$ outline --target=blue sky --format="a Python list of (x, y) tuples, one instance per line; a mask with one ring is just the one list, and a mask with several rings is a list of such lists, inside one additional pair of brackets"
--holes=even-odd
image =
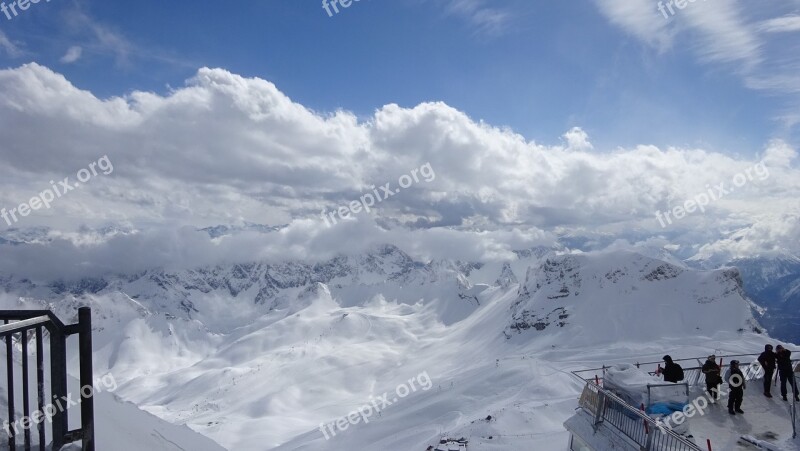
[[(778, 119), (798, 110), (798, 82), (787, 81), (778, 88), (753, 88), (749, 78), (779, 70), (791, 78), (798, 66), (798, 33), (791, 19), (800, 9), (794, 0), (770, 11), (751, 11), (737, 2), (695, 3), (666, 20), (658, 13), (656, 1), (632, 0), (624, 6), (612, 0), (555, 2), (511, 0), (362, 0), (330, 18), (319, 1), (293, 0), (240, 1), (235, 6), (214, 2), (114, 2), (56, 0), (36, 4), (10, 21), (0, 15), (4, 51), (0, 49), (0, 64), (8, 69), (33, 60), (65, 75), (73, 84), (102, 98), (142, 90), (165, 93), (184, 84), (201, 67), (219, 67), (240, 75), (267, 79), (295, 101), (322, 113), (344, 108), (364, 118), (390, 102), (409, 108), (426, 101), (441, 101), (493, 126), (507, 126), (536, 142), (555, 145), (563, 132), (577, 125), (587, 132), (598, 150), (640, 144), (694, 147), (748, 156), (760, 152), (771, 137), (798, 144), (798, 125)], [(740, 27), (753, 29), (771, 19), (788, 17), (789, 32), (759, 34), (755, 57), (747, 42), (722, 57), (714, 56), (714, 39), (727, 39), (738, 30), (715, 30), (698, 20), (700, 7), (712, 13), (734, 15)], [(73, 45), (81, 47), (80, 57), (70, 64), (59, 61)], [(758, 57), (758, 68), (742, 69)]]

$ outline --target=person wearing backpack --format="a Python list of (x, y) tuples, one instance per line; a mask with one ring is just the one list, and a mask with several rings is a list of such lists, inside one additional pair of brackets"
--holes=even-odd
[(684, 375), (682, 367), (678, 364), (674, 363), (670, 355), (665, 355), (663, 359), (665, 363), (665, 366), (663, 370), (664, 381), (676, 383), (684, 379)]
[(772, 345), (767, 344), (765, 347), (765, 351), (757, 358), (764, 371), (764, 396), (772, 399), (771, 390), (772, 379), (776, 368), (776, 354), (773, 350)]
[(719, 399), (719, 387), (723, 381), (721, 375), (721, 368), (716, 362), (716, 355), (710, 355), (702, 367), (702, 372), (705, 376), (706, 388), (711, 398), (711, 402), (714, 402)]
[(776, 355), (777, 367), (781, 383), (781, 393), (783, 401), (787, 401), (787, 382), (793, 389), (795, 401), (800, 401), (800, 397), (798, 393), (798, 388), (796, 385), (793, 368), (791, 360), (791, 352), (789, 349), (785, 349), (781, 344), (776, 347)]

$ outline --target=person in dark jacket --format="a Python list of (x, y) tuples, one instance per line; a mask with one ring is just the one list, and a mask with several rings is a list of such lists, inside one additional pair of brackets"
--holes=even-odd
[(716, 362), (716, 355), (710, 355), (702, 367), (702, 373), (705, 374), (706, 388), (711, 398), (712, 402), (719, 399), (719, 387), (722, 383), (721, 370), (720, 366)]
[(771, 387), (772, 379), (774, 375), (776, 367), (776, 355), (773, 351), (772, 345), (767, 344), (765, 347), (765, 351), (758, 357), (758, 361), (764, 370), (764, 395), (769, 398), (772, 398), (771, 391)]
[(746, 385), (743, 373), (739, 368), (739, 364), (738, 360), (732, 360), (730, 363), (730, 372), (728, 376), (728, 382), (730, 390), (728, 404), (728, 408), (729, 414), (734, 415), (737, 413), (741, 414), (745, 413), (741, 408)]
[(781, 394), (784, 401), (787, 401), (787, 380), (790, 386), (792, 386), (795, 400), (800, 402), (800, 398), (798, 394), (798, 388), (794, 376), (794, 372), (791, 360), (791, 351), (778, 344), (776, 348), (776, 357), (777, 367), (781, 383)]
[(676, 383), (684, 379), (683, 371), (682, 367), (676, 363), (674, 363), (670, 355), (665, 355), (663, 359), (665, 363), (665, 366), (663, 370), (664, 381)]

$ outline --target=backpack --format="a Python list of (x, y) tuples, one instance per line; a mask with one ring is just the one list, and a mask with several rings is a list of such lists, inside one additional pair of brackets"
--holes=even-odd
[(684, 373), (683, 369), (680, 365), (676, 364), (675, 363), (676, 369), (676, 374), (678, 377), (678, 381), (683, 381), (684, 379)]

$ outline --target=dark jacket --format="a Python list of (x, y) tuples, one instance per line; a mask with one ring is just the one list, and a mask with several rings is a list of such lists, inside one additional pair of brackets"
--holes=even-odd
[(721, 383), (722, 379), (720, 373), (721, 369), (717, 363), (711, 360), (707, 360), (703, 366), (702, 371), (706, 376), (706, 381), (707, 385), (717, 385)]
[[(731, 367), (728, 375), (728, 379), (727, 383), (730, 385), (732, 390), (742, 390), (746, 388), (746, 385), (743, 373), (739, 368), (735, 369)], [(737, 375), (740, 377), (735, 379), (733, 375)]]
[(673, 362), (666, 362), (663, 371), (664, 381), (669, 382), (678, 382), (684, 379), (683, 370), (681, 366)]
[(776, 353), (772, 351), (765, 351), (758, 357), (758, 361), (764, 369), (770, 370), (774, 370), (776, 367)]
[(776, 358), (778, 370), (783, 373), (791, 373), (793, 370), (791, 360), (791, 351), (787, 349), (783, 349), (778, 353)]

